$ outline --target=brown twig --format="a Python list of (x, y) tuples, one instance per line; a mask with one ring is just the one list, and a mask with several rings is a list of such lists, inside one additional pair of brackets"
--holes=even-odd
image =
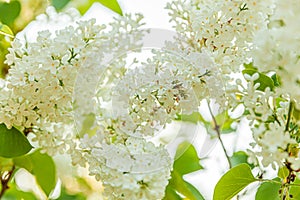
[(2, 174), (0, 178), (1, 180), (1, 185), (2, 185), (0, 193), (0, 200), (4, 194), (9, 187), (8, 184), (12, 176), (15, 169), (15, 166), (13, 166), (11, 170), (7, 172)]

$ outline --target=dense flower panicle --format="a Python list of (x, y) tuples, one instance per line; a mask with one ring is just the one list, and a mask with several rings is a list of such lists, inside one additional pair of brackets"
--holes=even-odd
[(81, 145), (85, 150), (84, 156), (89, 164), (90, 175), (95, 175), (97, 179), (101, 179), (104, 184), (106, 196), (110, 199), (131, 199), (135, 200), (142, 199), (162, 199), (164, 195), (164, 190), (170, 177), (171, 161), (168, 152), (161, 146), (157, 147), (152, 143), (140, 138), (129, 137), (124, 143), (108, 144), (102, 140), (102, 136), (96, 135), (90, 138), (86, 135), (81, 142)]
[(251, 41), (259, 29), (266, 29), (267, 25), (267, 21), (266, 20), (269, 14), (273, 14), (272, 1), (257, 1), (253, 0), (239, 1), (241, 0), (231, 1), (226, 0), (222, 1), (216, 1), (196, 0), (194, 1), (176, 1), (168, 4), (167, 7), (170, 11), (171, 21), (174, 21), (176, 25), (175, 27), (178, 32), (183, 35), (179, 40), (179, 42), (185, 41), (185, 46), (189, 46), (200, 51), (203, 49), (208, 49), (223, 73), (238, 72), (241, 64), (245, 63), (249, 57), (248, 52), (252, 47)]
[(230, 1), (226, 0), (220, 1), (195, 0), (191, 1), (175, 1), (167, 4), (167, 8), (171, 17), (170, 21), (174, 23), (178, 34), (177, 42), (181, 49), (192, 49), (191, 51), (201, 52), (205, 51), (214, 61), (216, 69), (214, 72), (218, 71), (218, 77), (219, 81), (213, 80), (211, 84), (214, 88), (222, 88), (211, 93), (216, 95), (217, 102), (221, 108), (227, 107), (233, 109), (237, 105), (234, 93), (238, 91), (234, 83), (232, 76), (233, 73), (240, 73), (242, 64), (250, 62), (251, 58), (250, 52), (253, 47), (253, 39), (259, 31), (267, 29), (268, 21), (268, 16), (272, 14), (274, 9), (273, 0), (266, 1), (244, 0), (240, 0)]
[[(94, 19), (79, 22), (80, 18), (74, 17), (74, 21), (67, 17), (71, 25), (52, 33), (47, 30), (39, 32), (36, 41), (22, 43), (17, 38), (13, 43), (6, 61), (11, 67), (5, 82), (1, 87), (0, 101), (0, 123), (5, 123), (7, 127), (20, 126), (34, 134), (32, 141), (35, 146), (40, 147), (50, 155), (66, 152), (71, 155), (72, 164), (84, 167), (89, 163), (90, 173), (103, 181), (108, 191), (108, 199), (116, 199), (120, 197), (127, 199), (161, 199), (164, 195), (164, 190), (170, 177), (171, 163), (170, 156), (162, 146), (157, 147), (143, 139), (137, 139), (127, 136), (118, 136), (118, 129), (115, 130), (116, 136), (123, 138), (119, 140), (109, 137), (110, 133), (102, 126), (105, 121), (111, 125), (116, 122), (109, 118), (99, 119), (103, 114), (103, 110), (99, 109), (96, 125), (97, 132), (105, 131), (100, 135), (96, 135), (90, 138), (86, 134), (81, 141), (75, 138), (78, 137), (76, 129), (81, 130), (81, 126), (86, 116), (94, 112), (97, 107), (101, 106), (92, 98), (95, 94), (97, 84), (110, 87), (115, 85), (115, 81), (123, 76), (126, 70), (124, 53), (140, 48), (144, 30), (137, 30), (143, 25), (141, 15), (132, 16), (128, 15), (117, 19), (106, 27), (101, 25), (97, 25)], [(65, 15), (74, 16), (71, 14), (58, 14), (52, 9), (48, 9), (49, 22)], [(107, 101), (111, 99), (111, 92), (102, 92), (98, 93), (102, 100)], [(102, 73), (107, 73), (111, 75), (109, 81)], [(79, 121), (79, 125), (72, 122), (74, 118)], [(39, 20), (46, 20), (44, 14)], [(100, 87), (101, 91), (109, 88)]]
[(249, 112), (248, 119), (251, 120), (261, 120), (265, 123), (271, 115), (272, 116), (273, 112), (269, 102), (272, 97), (274, 97), (274, 93), (267, 87), (264, 92), (257, 89), (260, 85), (259, 83), (255, 83), (255, 82), (259, 77), (259, 75), (260, 74), (256, 73), (251, 76), (247, 74), (245, 74), (245, 79), (248, 81), (246, 86), (243, 86), (240, 82), (241, 89), (243, 96), (240, 100), (244, 105), (245, 107)]

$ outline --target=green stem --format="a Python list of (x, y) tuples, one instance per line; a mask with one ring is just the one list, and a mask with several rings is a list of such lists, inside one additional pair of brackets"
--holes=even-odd
[(209, 103), (208, 101), (208, 106), (210, 114), (211, 114), (214, 125), (214, 130), (216, 131), (218, 139), (219, 140), (225, 155), (230, 168), (231, 170), (232, 166), (229, 155), (228, 154), (224, 144), (221, 138), (220, 126), (218, 124), (215, 117), (212, 112), (211, 108), (209, 104)]
[(257, 179), (257, 181), (262, 182), (268, 182), (270, 183), (281, 184), (279, 185), (283, 184), (279, 181), (272, 180), (268, 179)]
[(285, 131), (289, 131), (289, 126), (290, 122), (293, 109), (294, 105), (293, 101), (291, 101), (289, 107), (289, 109), (287, 119), (286, 128), (285, 126)]

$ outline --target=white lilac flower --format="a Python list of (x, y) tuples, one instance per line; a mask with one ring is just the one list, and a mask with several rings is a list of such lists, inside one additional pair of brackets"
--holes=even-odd
[[(86, 158), (89, 165), (90, 175), (94, 175), (103, 182), (105, 189), (105, 196), (109, 199), (130, 199), (134, 200), (145, 199), (162, 199), (164, 196), (164, 191), (170, 177), (171, 165), (171, 160), (167, 151), (161, 146), (156, 146), (152, 143), (140, 138), (136, 138), (130, 137), (126, 139), (125, 143), (108, 144), (102, 141), (101, 137), (97, 136), (86, 138), (80, 142), (84, 145), (88, 147), (89, 151), (84, 151), (84, 157)], [(93, 143), (89, 141), (93, 139)], [(96, 144), (93, 146), (90, 144)]]
[(291, 157), (287, 158), (287, 160), (290, 164), (291, 162), (291, 168), (296, 171), (298, 171), (300, 168), (300, 157), (298, 153), (298, 157)]
[(253, 122), (255, 120), (259, 120), (266, 121), (270, 118), (269, 117), (273, 115), (273, 111), (271, 106), (270, 103), (270, 99), (276, 95), (271, 91), (269, 87), (265, 88), (265, 91), (262, 91), (258, 90), (260, 83), (255, 83), (255, 82), (259, 77), (259, 73), (255, 73), (251, 76), (245, 73), (245, 78), (247, 81), (247, 85), (246, 86), (242, 85), (242, 83), (239, 84), (240, 87), (239, 92), (242, 96), (239, 102), (244, 104), (245, 108), (249, 113), (250, 114), (246, 117)]
[(266, 167), (270, 165), (271, 165), (274, 170), (278, 167), (282, 167), (284, 162), (289, 156), (287, 152), (283, 151), (269, 152), (267, 149), (266, 151), (262, 150), (261, 152), (257, 152), (256, 154), (258, 157), (262, 157), (262, 161), (261, 161), (263, 166)]
[(283, 126), (278, 125), (278, 123), (270, 123), (269, 125), (269, 129), (266, 131), (264, 133), (260, 141), (262, 146), (266, 148), (271, 152), (274, 152), (278, 150), (279, 149), (284, 150), (286, 149), (288, 144), (295, 143), (297, 142), (291, 138), (288, 132), (285, 131), (285, 127)]

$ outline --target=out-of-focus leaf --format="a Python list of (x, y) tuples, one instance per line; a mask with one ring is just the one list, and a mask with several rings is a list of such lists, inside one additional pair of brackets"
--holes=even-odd
[(48, 197), (50, 193), (54, 188), (56, 184), (56, 171), (55, 164), (51, 157), (46, 154), (43, 154), (39, 152), (41, 151), (36, 151), (33, 153), (22, 157), (14, 158), (14, 162), (16, 166), (24, 168), (35, 176), (37, 182), (43, 190)]
[(92, 4), (97, 2), (101, 4), (106, 7), (122, 16), (123, 14), (123, 13), (119, 4), (117, 0), (88, 0), (86, 3), (79, 6), (78, 9), (81, 13), (82, 14), (84, 14), (92, 5)]
[(10, 129), (7, 128), (5, 124), (0, 124), (0, 156), (4, 157), (9, 158), (15, 157), (23, 155), (27, 153), (33, 148), (25, 136), (20, 131), (13, 127)]
[(123, 15), (122, 11), (119, 4), (117, 0), (95, 0), (95, 1), (100, 3), (106, 7), (117, 13), (121, 15)]
[(176, 159), (173, 166), (174, 170), (172, 171), (176, 171), (175, 170), (182, 176), (189, 173), (202, 169), (204, 168), (200, 165), (200, 160), (198, 157), (196, 150), (193, 145), (188, 142), (183, 142), (178, 146), (177, 151), (175, 157)]
[(6, 25), (0, 23), (0, 34), (13, 38), (14, 36), (14, 35), (11, 29)]
[(52, 0), (52, 4), (55, 8), (55, 9), (59, 11), (60, 10), (64, 8), (70, 1), (71, 0)]
[(173, 166), (173, 170), (171, 174), (171, 179), (169, 180), (169, 184), (166, 189), (166, 194), (164, 200), (175, 199), (182, 199), (179, 194), (180, 194), (191, 200), (200, 200), (204, 199), (200, 192), (192, 185), (183, 179), (184, 175), (204, 168), (199, 163), (200, 158), (199, 160), (197, 153), (195, 149), (191, 144), (187, 142), (184, 142), (178, 146), (175, 158), (176, 159)]
[(21, 6), (20, 2), (16, 0), (13, 0), (9, 2), (0, 2), (0, 21), (5, 24), (10, 25), (12, 25), (14, 21), (19, 15), (21, 10)]

